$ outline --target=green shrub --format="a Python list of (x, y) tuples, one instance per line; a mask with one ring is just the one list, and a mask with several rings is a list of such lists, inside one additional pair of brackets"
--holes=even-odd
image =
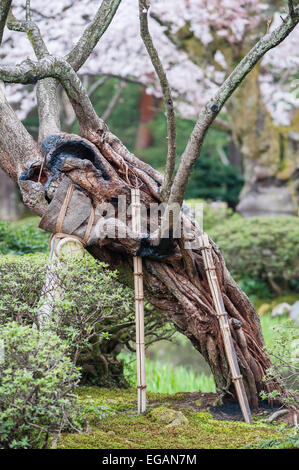
[(4, 325), (10, 321), (16, 321), (21, 324), (28, 325), (37, 324), (37, 320), (36, 315), (39, 301), (45, 280), (47, 263), (47, 256), (34, 254), (23, 256), (0, 256), (0, 325)]
[(79, 379), (79, 371), (69, 358), (67, 343), (63, 341), (54, 333), (47, 331), (40, 332), (28, 326), (24, 326), (12, 321), (0, 329), (0, 341), (4, 346), (4, 357), (0, 365), (0, 447), (5, 449), (10, 448), (38, 448), (46, 446), (50, 433), (58, 433), (70, 423), (73, 406), (73, 400), (70, 393), (75, 386)]
[(295, 408), (298, 406), (299, 398), (299, 372), (298, 368), (299, 358), (298, 354), (299, 352), (299, 327), (295, 322), (288, 320), (272, 328), (272, 339), (271, 343), (267, 348), (268, 353), (272, 361), (272, 366), (268, 369), (264, 380), (266, 383), (274, 380), (278, 382), (284, 392), (282, 393), (277, 390), (268, 393), (265, 391), (262, 392), (262, 398), (269, 399), (280, 397), (282, 402)]
[(234, 216), (214, 226), (209, 233), (222, 251), (228, 268), (237, 281), (243, 279), (246, 286), (251, 279), (251, 285), (247, 286), (253, 291), (257, 289), (252, 284), (252, 280), (265, 285), (270, 291), (278, 292), (280, 290), (299, 290), (299, 246), (298, 242), (299, 236), (299, 217), (264, 217), (244, 219), (238, 216)]
[(48, 251), (49, 234), (38, 228), (39, 219), (36, 216), (13, 223), (0, 221), (0, 254), (7, 254), (11, 253), (21, 255), (29, 253), (46, 252)]
[[(4, 325), (9, 321), (16, 321), (23, 325), (39, 325), (41, 317), (41, 308), (49, 310), (48, 327), (63, 339), (68, 341), (73, 359), (78, 365), (82, 366), (82, 381), (100, 385), (113, 386), (122, 386), (126, 385), (123, 375), (123, 367), (117, 356), (123, 345), (129, 345), (135, 338), (134, 294), (131, 290), (120, 285), (117, 279), (117, 273), (87, 254), (83, 259), (68, 259), (67, 263), (54, 263), (47, 275), (47, 295), (43, 295), (47, 269), (48, 258), (43, 255), (7, 256), (0, 257), (0, 324)], [(151, 307), (147, 305), (147, 310), (145, 322), (148, 342), (159, 339), (171, 335), (172, 331), (165, 319)]]

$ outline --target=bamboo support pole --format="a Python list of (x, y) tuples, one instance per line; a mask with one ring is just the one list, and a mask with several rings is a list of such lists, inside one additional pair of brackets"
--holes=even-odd
[(216, 269), (214, 263), (212, 255), (212, 248), (207, 234), (203, 232), (200, 236), (200, 241), (205, 269), (215, 308), (218, 318), (227, 358), (238, 399), (245, 422), (251, 424), (252, 422), (251, 414), (243, 382), (242, 376), (240, 373), (236, 352), (233, 343), (227, 313), (226, 313), (216, 273)]
[[(145, 351), (144, 328), (144, 300), (143, 281), (142, 258), (137, 256), (133, 257), (134, 275), (135, 301), (136, 327), (136, 348), (137, 370), (138, 407), (138, 414), (143, 414), (146, 410), (146, 384), (145, 361)], [(141, 230), (141, 218), (140, 197), (140, 193), (139, 189), (131, 189), (132, 209), (132, 228), (135, 233), (139, 234)]]

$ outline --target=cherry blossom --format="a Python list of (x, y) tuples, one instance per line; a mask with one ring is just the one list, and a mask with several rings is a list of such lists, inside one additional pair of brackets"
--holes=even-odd
[[(175, 34), (188, 24), (191, 33), (206, 46), (212, 43), (225, 42), (232, 47), (240, 46), (245, 37), (254, 41), (258, 39), (257, 27), (263, 19), (267, 25), (269, 3), (256, 0), (193, 0), (151, 0), (149, 20), (152, 35), (169, 78), (178, 111), (185, 117), (194, 117), (225, 77), (227, 65), (223, 54), (220, 49), (214, 53), (214, 62), (202, 68), (192, 62), (185, 51), (177, 48), (168, 36), (168, 32)], [(98, 75), (105, 74), (135, 80), (146, 85), (149, 93), (160, 94), (159, 85), (139, 34), (138, 0), (123, 0), (110, 26), (89, 59), (80, 71), (81, 75)], [(99, 0), (53, 0), (47, 4), (39, 0), (31, 0), (32, 19), (37, 22), (44, 37), (50, 53), (60, 56), (67, 54), (92, 18), (100, 4)], [(284, 42), (265, 56), (262, 62), (260, 78), (262, 92), (266, 103), (276, 123), (288, 125), (295, 109), (299, 104), (296, 94), (290, 91), (290, 83), (299, 63), (298, 42), (299, 31), (297, 27)], [(19, 63), (27, 57), (34, 58), (31, 45), (24, 34), (6, 29), (2, 47), (3, 63), (8, 65)], [(33, 87), (14, 85), (6, 87), (9, 101), (17, 108), (18, 116), (23, 119), (36, 104)], [(13, 11), (17, 18), (24, 19), (25, 0), (14, 0)], [(270, 31), (282, 21), (283, 12), (278, 12), (274, 14)]]

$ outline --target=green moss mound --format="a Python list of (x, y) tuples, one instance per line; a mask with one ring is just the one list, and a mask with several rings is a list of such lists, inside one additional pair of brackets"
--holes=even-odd
[[(136, 411), (136, 390), (132, 389), (124, 390), (111, 390), (94, 387), (83, 387), (77, 392), (82, 405), (88, 400), (92, 402), (94, 411), (104, 406), (108, 407), (110, 411), (100, 422), (93, 413), (89, 413), (89, 424), (86, 432), (79, 434), (62, 434), (55, 448), (62, 449), (164, 449), (213, 449), (259, 447), (268, 439), (269, 442), (279, 438), (279, 434), (273, 425), (266, 425), (260, 422), (250, 425), (240, 422), (215, 420), (208, 411), (202, 410), (194, 411), (197, 405), (181, 407), (186, 395), (182, 393), (175, 395), (158, 394), (148, 393), (148, 411), (145, 415), (137, 416)], [(178, 408), (188, 421), (185, 425), (169, 426), (169, 419), (162, 421), (156, 416), (167, 416), (172, 418), (178, 414)]]

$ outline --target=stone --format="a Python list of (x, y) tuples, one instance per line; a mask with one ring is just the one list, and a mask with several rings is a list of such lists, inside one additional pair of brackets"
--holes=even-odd
[(166, 425), (166, 427), (172, 427), (184, 425), (188, 424), (188, 420), (181, 411), (174, 410), (167, 408), (163, 407), (159, 407), (154, 409), (151, 413), (151, 417), (153, 421)]
[(257, 309), (259, 315), (261, 316), (265, 314), (269, 311), (271, 307), (270, 304), (266, 303), (262, 304), (258, 309), (258, 311)]
[(182, 412), (177, 412), (181, 414), (173, 421), (171, 423), (166, 426), (166, 428), (170, 428), (178, 426), (187, 425), (188, 423), (188, 419), (186, 418)]
[(237, 211), (244, 217), (264, 216), (291, 215), (295, 215), (295, 207), (288, 187), (270, 186), (264, 186), (260, 182), (256, 182), (255, 187), (243, 195), (241, 193), (241, 200), (237, 207)]
[(296, 301), (292, 306), (290, 311), (289, 314), (290, 319), (291, 319), (299, 323), (299, 301)]
[(290, 313), (291, 307), (288, 303), (284, 302), (283, 302), (274, 307), (271, 314), (271, 317), (275, 317)]

